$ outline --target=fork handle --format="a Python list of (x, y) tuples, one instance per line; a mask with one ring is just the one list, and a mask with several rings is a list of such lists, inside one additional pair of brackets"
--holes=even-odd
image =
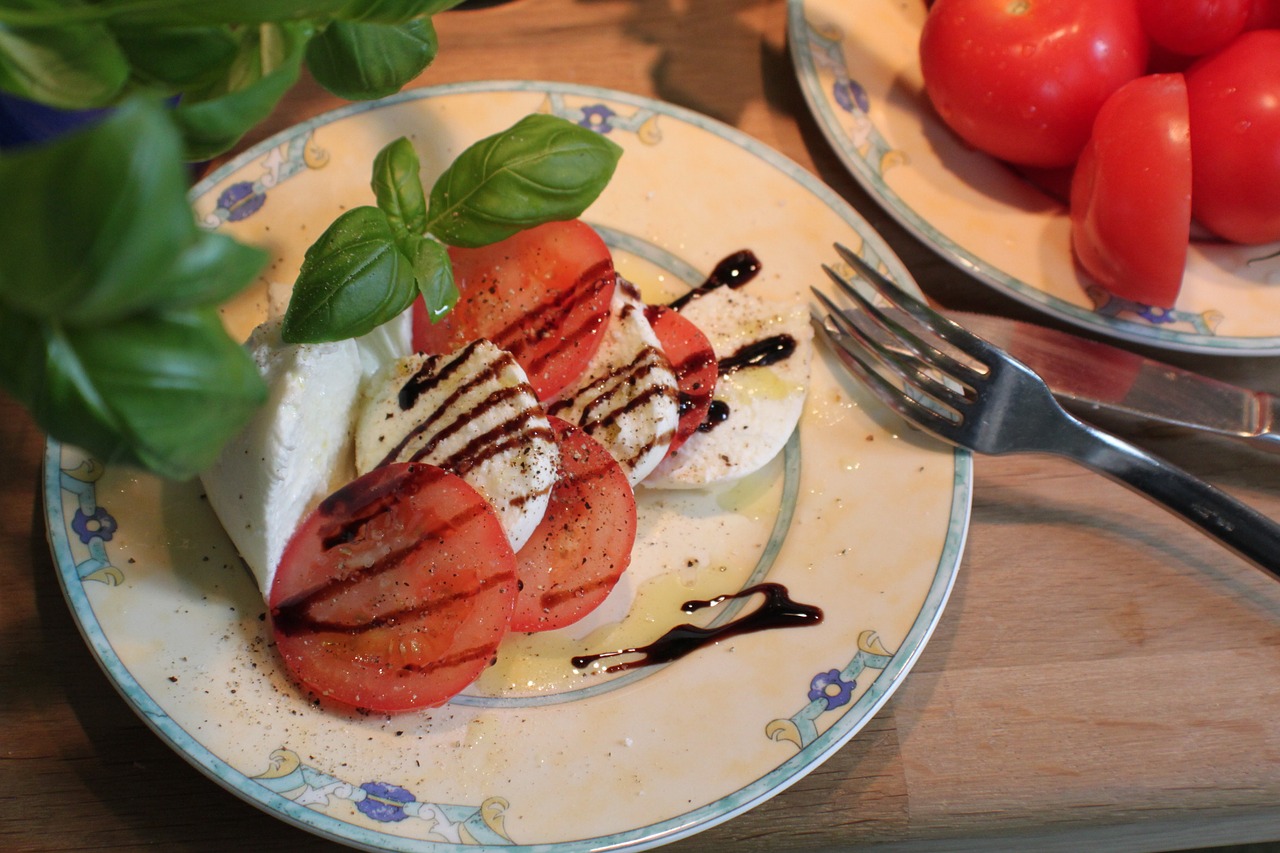
[(1240, 556), (1273, 575), (1280, 577), (1280, 524), (1182, 469), (1111, 434), (1072, 418), (1067, 423), (1067, 440), (1056, 446), (1053, 450), (1113, 479), (1156, 502), (1200, 529)]

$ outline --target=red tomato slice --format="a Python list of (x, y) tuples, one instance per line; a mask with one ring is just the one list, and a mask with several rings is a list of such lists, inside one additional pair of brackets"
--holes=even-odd
[(499, 243), (475, 249), (449, 248), (460, 299), (454, 309), (434, 325), (428, 320), (422, 300), (415, 303), (413, 348), (432, 354), (449, 353), (478, 338), (486, 338), (512, 354), (525, 371), (540, 400), (548, 400), (580, 375), (601, 342), (616, 279), (610, 250), (592, 228), (580, 220), (548, 223), (519, 233)]
[(1123, 86), (1104, 104), (1097, 117), (1093, 133), (1077, 164), (1071, 195), (1072, 244), (1081, 266), (1109, 291), (1122, 298), (1150, 306), (1171, 308), (1181, 287), (1190, 235), (1192, 167), (1186, 84), (1181, 74), (1148, 75)]
[(551, 494), (548, 510), (532, 537), (516, 555), (520, 587), (511, 624), (513, 630), (532, 632), (555, 629), (577, 622), (603, 602), (629, 564), (636, 533), (637, 518), (635, 498), (624, 471), (603, 446), (577, 426), (557, 417), (549, 418), (557, 434), (561, 455), (560, 477)]
[(679, 421), (667, 453), (672, 453), (692, 435), (707, 418), (718, 376), (718, 364), (712, 345), (700, 329), (676, 310), (666, 306), (654, 305), (646, 307), (646, 315), (675, 374), (678, 386)]
[(318, 695), (366, 710), (392, 712), (439, 705), (473, 682), (490, 662), (508, 627), (517, 589), (515, 557), (494, 511), (479, 493), (457, 476), (422, 463), (400, 463), (379, 467), (329, 496), (306, 518), (287, 545), (268, 598), (276, 644), (291, 672)]

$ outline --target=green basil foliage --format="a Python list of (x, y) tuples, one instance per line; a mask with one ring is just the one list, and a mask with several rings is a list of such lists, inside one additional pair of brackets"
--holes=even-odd
[[(262, 252), (196, 226), (187, 197), (187, 161), (210, 158), (227, 150), (268, 115), (310, 62), (320, 84), (346, 99), (385, 96), (415, 77), (433, 60), (437, 47), (430, 16), (456, 4), (454, 0), (8, 0), (0, 4), (0, 92), (62, 109), (116, 108), (111, 117), (55, 142), (0, 153), (0, 181), (6, 200), (0, 207), (0, 386), (21, 401), (51, 436), (83, 447), (104, 461), (134, 464), (173, 478), (188, 478), (207, 465), (260, 404), (266, 390), (247, 354), (223, 332), (215, 307), (256, 278), (266, 260)], [(411, 299), (422, 287), (447, 304), (438, 244), (422, 239), (425, 201), (403, 195), (393, 219), (380, 207), (353, 214), (308, 256), (308, 276), (328, 280), (313, 299), (315, 309), (303, 329), (340, 322), (356, 329)]]
[[(178, 136), (160, 104), (141, 98), (127, 103), (92, 131), (69, 136), (47, 147), (0, 158), (0, 186), (5, 186), (10, 204), (0, 205), (0, 231), (9, 245), (0, 257), (0, 383), (26, 406), (46, 432), (84, 447), (103, 460), (138, 465), (175, 478), (189, 477), (207, 465), (265, 397), (265, 388), (248, 354), (225, 334), (215, 307), (254, 278), (267, 260), (264, 252), (197, 229), (187, 197)], [(146, 218), (116, 215), (134, 209), (148, 211)]]
[(476, 247), (500, 241), (520, 231), (546, 222), (576, 218), (596, 199), (613, 174), (622, 151), (619, 146), (593, 131), (551, 115), (534, 114), (466, 149), (435, 182), (428, 197), (419, 179), (420, 164), (411, 143), (403, 137), (387, 145), (375, 158), (371, 183), (377, 207), (360, 207), (341, 215), (306, 253), (284, 320), (283, 339), (295, 343), (331, 341), (361, 335), (399, 314), (421, 293), (433, 323), (451, 309), (459, 297), (445, 245)]

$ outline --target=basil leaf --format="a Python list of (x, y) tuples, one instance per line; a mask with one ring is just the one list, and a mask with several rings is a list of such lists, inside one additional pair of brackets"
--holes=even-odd
[(415, 78), (434, 60), (438, 50), (438, 41), (435, 29), (429, 18), (420, 18), (397, 25), (343, 21), (333, 21), (308, 44), (306, 55), (307, 67), (319, 84), (334, 94), (348, 100), (373, 99), (393, 94)]
[(452, 265), (445, 246), (436, 240), (426, 236), (410, 235), (402, 244), (405, 254), (412, 259), (414, 273), (418, 291), (423, 297), (429, 321), (434, 324), (446, 315), (456, 304), (459, 298), (459, 292), (454, 279)]
[(218, 305), (240, 292), (265, 266), (270, 257), (265, 250), (239, 243), (227, 235), (209, 231), (199, 231), (196, 240), (179, 255), (174, 266), (164, 273), (156, 287), (158, 292), (150, 304), (154, 307), (177, 308)]
[(116, 38), (130, 63), (135, 80), (150, 85), (158, 85), (173, 93), (208, 88), (226, 75), (239, 50), (239, 41), (228, 26), (139, 27), (121, 26), (112, 28)]
[(419, 234), (426, 230), (426, 217), (427, 205), (425, 193), (420, 178), (420, 162), (408, 138), (400, 137), (383, 148), (376, 156), (373, 164), (371, 185), (378, 205), (387, 215), (393, 229)]
[(255, 25), (276, 22), (301, 21), (335, 15), (354, 0), (166, 0), (166, 2), (138, 3), (131, 8), (122, 2), (112, 15), (114, 20), (133, 25), (154, 26), (175, 26), (208, 24), (243, 25)]
[(408, 308), (417, 294), (412, 262), (401, 249), (386, 214), (377, 207), (364, 206), (343, 213), (306, 252), (282, 325), (282, 337), (288, 343), (312, 343), (344, 339), (364, 334)]
[(186, 158), (193, 161), (209, 159), (229, 149), (250, 129), (269, 116), (284, 93), (297, 81), (310, 29), (306, 25), (289, 24), (285, 25), (268, 24), (241, 30), (237, 55), (220, 78), (202, 89), (188, 90), (173, 112), (173, 119), (183, 133)]
[(526, 116), (509, 129), (481, 140), (465, 150), (437, 180), (430, 193), (428, 230), (444, 242), (459, 247), (477, 247), (497, 242), (519, 231), (549, 221), (576, 219), (598, 196), (613, 174), (622, 149), (596, 132), (546, 113)]
[(0, 303), (41, 318), (58, 316), (69, 322), (110, 322), (161, 299), (166, 286), (162, 276), (197, 239), (197, 230), (186, 194), (187, 174), (181, 162), (179, 140), (162, 107), (149, 99), (130, 99), (104, 121), (52, 143), (0, 158), (0, 186), (5, 187), (5, 202), (0, 207), (0, 234), (5, 234), (5, 249), (0, 254)]
[(50, 436), (85, 449), (104, 462), (139, 466), (174, 479), (188, 479), (211, 464), (225, 443), (241, 429), (266, 396), (266, 388), (249, 354), (227, 336), (215, 309), (139, 315), (117, 323), (75, 328), (40, 321), (0, 308), (0, 347), (6, 367), (0, 379), (28, 408), (36, 421)]
[[(110, 105), (116, 99), (129, 77), (129, 66), (125, 56), (106, 27), (97, 23), (62, 22), (45, 26), (0, 26), (0, 88), (15, 95), (50, 106), (66, 109), (83, 109)], [(10, 0), (10, 5), (23, 10), (47, 12), (55, 18), (88, 7), (82, 2), (47, 0)]]
[(342, 20), (396, 24), (403, 23), (417, 17), (430, 16), (457, 5), (463, 0), (349, 0), (348, 4), (334, 16)]

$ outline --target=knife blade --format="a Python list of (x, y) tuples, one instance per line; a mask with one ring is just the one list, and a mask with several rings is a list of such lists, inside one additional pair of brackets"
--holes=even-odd
[(1167, 424), (1231, 437), (1271, 452), (1280, 452), (1280, 399), (1265, 392), (1246, 389), (1113, 346), (1050, 328), (996, 316), (949, 310), (949, 317), (1014, 356), (1041, 376), (1064, 406), (1083, 417), (1099, 412)]

